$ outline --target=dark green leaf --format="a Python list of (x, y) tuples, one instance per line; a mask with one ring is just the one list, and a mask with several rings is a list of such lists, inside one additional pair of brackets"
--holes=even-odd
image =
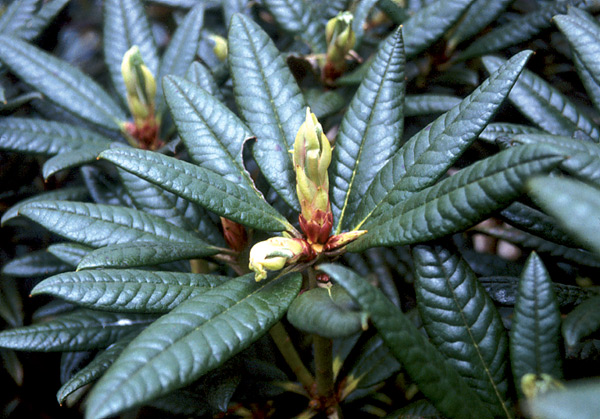
[(391, 21), (397, 24), (401, 24), (409, 18), (409, 15), (405, 8), (399, 3), (393, 0), (378, 0), (377, 7), (383, 12), (384, 12)]
[(402, 200), (403, 194), (398, 194), (401, 200), (396, 200), (397, 195), (393, 191), (384, 202), (386, 206), (382, 210), (377, 218), (372, 218), (364, 226), (369, 232), (348, 246), (348, 250), (353, 251), (381, 245), (386, 246), (416, 243), (438, 238), (467, 228), (486, 218), (489, 214), (505, 206), (520, 195), (527, 179), (535, 174), (546, 172), (554, 167), (564, 158), (557, 149), (541, 145), (517, 147), (503, 151), (493, 156), (477, 162), (465, 169), (433, 186)]
[(82, 245), (74, 243), (59, 243), (51, 245), (47, 249), (47, 251), (69, 265), (76, 267), (80, 262), (87, 254), (93, 250), (93, 249), (87, 246)]
[(194, 61), (199, 44), (201, 31), (204, 19), (204, 3), (200, 3), (193, 7), (188, 13), (184, 19), (178, 26), (162, 58), (160, 67), (158, 80), (160, 80), (157, 95), (158, 100), (162, 102), (163, 98), (162, 91), (162, 80), (166, 75), (184, 76)]
[(585, 382), (580, 382), (568, 385), (565, 390), (556, 391), (541, 395), (528, 402), (529, 411), (533, 417), (542, 417), (548, 419), (562, 419), (569, 418), (594, 419), (600, 410), (600, 380), (597, 379)]
[(193, 62), (189, 68), (185, 76), (186, 79), (197, 86), (203, 89), (217, 100), (222, 103), (224, 102), (224, 97), (217, 84), (214, 77), (208, 68), (200, 62)]
[[(510, 93), (509, 98), (514, 105), (529, 119), (534, 123), (551, 134), (561, 135), (572, 137), (576, 131), (581, 131), (588, 136), (597, 141), (600, 137), (600, 130), (593, 121), (577, 109), (563, 94), (539, 77), (531, 72), (524, 70)], [(487, 56), (482, 59), (486, 69), (490, 72), (494, 71), (505, 62), (502, 58)]]
[(474, 0), (438, 0), (421, 9), (403, 23), (402, 28), (405, 52), (407, 57), (413, 57), (431, 45), (443, 35), (463, 15)]
[(18, 36), (26, 40), (32, 40), (41, 34), (42, 32), (61, 11), (67, 4), (71, 0), (51, 0), (44, 2), (38, 12), (28, 21), (26, 25), (21, 27), (18, 32)]
[(287, 220), (255, 193), (224, 179), (216, 173), (177, 159), (148, 151), (121, 148), (108, 150), (102, 153), (100, 157), (110, 161), (122, 168), (175, 194), (203, 206), (219, 215), (248, 226), (267, 231), (281, 231), (286, 230), (293, 231)]
[(33, 87), (54, 103), (86, 120), (111, 129), (119, 129), (118, 122), (127, 119), (122, 110), (102, 88), (89, 77), (76, 68), (40, 49), (14, 37), (4, 35), (0, 35), (0, 59), (16, 74), (24, 81)]
[(416, 417), (426, 419), (442, 419), (438, 412), (433, 405), (426, 400), (421, 399), (393, 412), (385, 417), (385, 419), (410, 418)]
[(340, 111), (347, 106), (348, 100), (343, 92), (339, 90), (332, 90), (324, 91), (319, 88), (312, 88), (303, 91), (305, 98), (312, 112), (319, 119), (332, 115)]
[(309, 45), (313, 53), (326, 53), (325, 32), (325, 26), (320, 19), (314, 17), (311, 9), (311, 5), (304, 0), (264, 0), (264, 5), (273, 16), (275, 20), (284, 31), (298, 36)]
[(459, 57), (463, 60), (484, 55), (530, 39), (544, 29), (549, 28), (552, 23), (552, 17), (558, 14), (565, 13), (569, 6), (576, 6), (583, 5), (590, 2), (589, 0), (567, 0), (563, 1), (549, 2), (544, 4), (537, 10), (515, 18), (510, 22), (500, 26), (476, 40)]
[(301, 284), (300, 274), (289, 275), (275, 281), (255, 282), (253, 273), (245, 276), (230, 280), (222, 285), (183, 303), (171, 312), (158, 320), (135, 339), (105, 374), (89, 396), (86, 414), (90, 417), (108, 417), (127, 408), (160, 396), (189, 383), (218, 366), (248, 346), (261, 336), (284, 315), (285, 311), (299, 291)]
[(22, 297), (17, 287), (17, 283), (11, 278), (0, 277), (0, 317), (9, 325), (13, 327), (17, 327), (22, 325), (24, 315)]
[(354, 18), (352, 24), (352, 28), (356, 35), (356, 46), (360, 45), (365, 32), (365, 28), (369, 14), (375, 6), (379, 0), (364, 0), (358, 2), (353, 13)]
[(249, 190), (254, 191), (253, 181), (245, 169), (242, 157), (242, 149), (245, 141), (253, 136), (250, 131), (238, 117), (225, 106), (201, 88), (181, 78), (168, 76), (164, 82), (165, 96), (179, 133), (185, 144), (193, 161), (202, 167), (210, 170), (221, 175), (226, 179)]
[(600, 296), (596, 296), (588, 299), (579, 305), (564, 318), (562, 326), (562, 333), (568, 346), (574, 346), (583, 338), (600, 329)]
[(38, 0), (13, 0), (2, 12), (0, 19), (0, 33), (7, 34), (18, 34), (20, 31), (34, 15), (38, 6)]
[(230, 22), (233, 15), (237, 13), (245, 14), (249, 15), (251, 10), (252, 5), (245, 0), (222, 0), (222, 7), (224, 18), (225, 27), (228, 27)]
[(229, 31), (229, 54), (228, 59), (231, 70), (236, 101), (241, 114), (258, 141), (253, 148), (253, 154), (263, 174), (284, 201), (296, 210), (300, 209), (295, 188), (295, 176), (293, 169), (291, 156), (288, 152), (293, 146), (294, 139), (305, 117), (305, 104), (301, 92), (283, 58), (266, 33), (250, 19), (240, 15), (233, 15)]
[(405, 98), (404, 109), (404, 113), (406, 117), (443, 113), (448, 111), (458, 105), (462, 99), (455, 96), (441, 95), (426, 94), (422, 95), (407, 95)]
[(164, 242), (173, 241), (203, 247), (207, 245), (194, 234), (172, 224), (159, 217), (128, 208), (98, 204), (93, 204), (65, 201), (36, 201), (20, 207), (19, 214), (24, 216), (42, 225), (51, 231), (73, 241), (93, 247), (100, 247), (113, 244), (129, 243), (133, 241), (155, 241)]
[(84, 200), (89, 196), (85, 187), (66, 187), (48, 192), (44, 192), (19, 202), (6, 211), (2, 217), (1, 224), (3, 225), (8, 221), (18, 217), (20, 208), (25, 205), (31, 202), (40, 201), (76, 200)]
[(548, 374), (555, 378), (562, 378), (562, 372), (560, 345), (560, 331), (561, 315), (551, 279), (542, 261), (534, 251), (528, 259), (521, 277), (510, 334), (510, 353), (513, 376), (517, 390), (521, 391), (521, 380), (525, 374)]
[(9, 117), (0, 120), (0, 148), (5, 150), (48, 155), (53, 155), (74, 150), (87, 145), (100, 146), (111, 144), (110, 140), (89, 130), (63, 123), (34, 119)]
[(13, 259), (2, 267), (2, 274), (23, 278), (38, 277), (43, 277), (67, 271), (73, 268), (45, 250), (38, 250)]
[(334, 216), (335, 235), (349, 228), (351, 219), (373, 179), (386, 162), (398, 149), (403, 130), (403, 104), (405, 84), (403, 47), (401, 31), (398, 30), (383, 43), (342, 120), (333, 151), (330, 169), (331, 208)]
[(296, 298), (288, 310), (287, 319), (293, 326), (305, 332), (333, 339), (347, 337), (360, 331), (367, 327), (367, 316), (359, 311), (348, 294), (340, 286), (334, 286), (330, 289), (316, 288), (305, 292)]
[(97, 355), (90, 363), (75, 374), (66, 382), (62, 385), (57, 394), (57, 400), (61, 405), (70, 394), (86, 385), (95, 381), (110, 367), (125, 348), (138, 333), (134, 332), (123, 337), (111, 345), (105, 350)]
[(84, 309), (80, 309), (47, 322), (0, 332), (0, 347), (9, 348), (18, 350), (47, 352), (52, 351), (78, 351), (104, 348), (117, 341), (124, 336), (149, 324), (157, 318), (155, 316), (101, 312)]
[(594, 79), (591, 74), (587, 69), (579, 56), (576, 52), (572, 52), (572, 58), (579, 76), (585, 88), (589, 98), (595, 106), (596, 110), (600, 110), (600, 85), (598, 85)]
[(509, 123), (492, 123), (487, 125), (485, 129), (480, 134), (479, 138), (488, 142), (494, 142), (498, 139), (505, 136), (510, 138), (514, 135), (523, 134), (540, 134), (544, 132), (536, 128), (527, 126), (525, 125)]
[(364, 311), (368, 312), (372, 322), (388, 347), (423, 393), (441, 413), (449, 417), (466, 418), (488, 418), (492, 417), (477, 395), (456, 371), (401, 311), (397, 308), (378, 290), (360, 278), (356, 274), (344, 267), (329, 264), (319, 266), (319, 269), (325, 272), (344, 288), (357, 302)]
[(10, 375), (13, 380), (17, 386), (22, 386), (23, 382), (24, 375), (23, 366), (19, 360), (15, 352), (11, 350), (0, 349), (0, 357), (3, 366)]
[(60, 153), (46, 161), (43, 166), (43, 177), (46, 179), (60, 171), (81, 166), (85, 164), (90, 164), (96, 161), (98, 155), (103, 151), (108, 148), (108, 145), (86, 144), (75, 150)]
[(87, 270), (56, 275), (41, 282), (31, 291), (31, 295), (42, 294), (49, 294), (67, 301), (95, 309), (121, 312), (164, 313), (169, 311), (184, 301), (221, 284), (229, 278), (220, 276), (172, 272), (155, 272), (131, 269), (106, 269), (102, 270)]
[(458, 157), (468, 148), (495, 113), (504, 100), (532, 52), (523, 52), (513, 57), (507, 64), (496, 72), (458, 105), (438, 118), (430, 125), (412, 137), (388, 162), (375, 177), (356, 212), (352, 224), (358, 230), (374, 211), (379, 211), (387, 196), (392, 191), (396, 191), (405, 197), (432, 184), (444, 175)]
[(389, 378), (401, 368), (400, 363), (395, 359), (390, 350), (384, 343), (380, 336), (375, 336), (368, 341), (360, 350), (356, 363), (352, 366), (345, 379), (346, 385), (345, 393), (348, 393), (348, 383), (351, 387), (360, 388), (367, 388), (377, 384)]
[(125, 103), (127, 103), (125, 85), (121, 71), (121, 66), (124, 54), (133, 46), (138, 46), (144, 62), (156, 79), (158, 74), (159, 64), (158, 52), (150, 26), (144, 10), (144, 6), (141, 0), (104, 0), (104, 16), (103, 41), (105, 61), (109, 70), (113, 84)]
[(529, 181), (527, 185), (528, 193), (540, 207), (558, 220), (559, 224), (585, 247), (600, 255), (600, 220), (597, 216), (600, 210), (600, 190), (584, 183), (569, 179), (553, 177), (538, 177)]
[(123, 268), (143, 266), (151, 266), (181, 260), (200, 258), (213, 255), (218, 253), (219, 249), (210, 245), (198, 246), (199, 245), (191, 246), (187, 243), (143, 242), (135, 242), (112, 245), (95, 250), (82, 259), (77, 268), (79, 270), (97, 268)]
[(508, 385), (506, 356), (508, 351), (508, 339), (501, 319), (491, 300), (465, 261), (457, 254), (441, 246), (417, 246), (412, 250), (415, 261), (417, 305), (425, 328), (433, 343), (447, 360), (477, 393), (495, 417), (512, 417), (507, 398)]

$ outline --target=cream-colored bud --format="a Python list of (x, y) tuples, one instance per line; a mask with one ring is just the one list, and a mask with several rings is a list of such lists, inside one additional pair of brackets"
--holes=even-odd
[(156, 82), (152, 73), (144, 63), (140, 52), (138, 46), (134, 46), (126, 52), (123, 58), (121, 66), (121, 70), (127, 93), (127, 99), (130, 111), (136, 121), (145, 119), (154, 114), (155, 99), (156, 93)]
[(560, 381), (548, 374), (543, 373), (539, 375), (531, 373), (524, 375), (521, 379), (521, 389), (528, 400), (552, 390), (557, 390), (564, 389), (564, 385)]
[(292, 263), (304, 256), (305, 251), (305, 247), (302, 243), (302, 240), (283, 237), (273, 237), (255, 244), (250, 251), (249, 260), (249, 268), (255, 272), (255, 279), (257, 282), (267, 277), (267, 271), (275, 271), (280, 270), (288, 263)]
[(228, 51), (228, 45), (226, 39), (216, 34), (211, 34), (210, 38), (214, 43), (213, 51), (218, 59), (221, 61), (225, 61), (227, 59)]

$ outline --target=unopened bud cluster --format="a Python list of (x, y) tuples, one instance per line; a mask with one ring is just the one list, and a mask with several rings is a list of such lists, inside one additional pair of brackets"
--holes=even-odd
[(327, 45), (326, 62), (323, 69), (323, 75), (324, 81), (330, 83), (344, 73), (346, 66), (346, 57), (356, 44), (356, 34), (352, 28), (353, 16), (350, 12), (342, 12), (327, 22), (326, 29), (326, 39)]

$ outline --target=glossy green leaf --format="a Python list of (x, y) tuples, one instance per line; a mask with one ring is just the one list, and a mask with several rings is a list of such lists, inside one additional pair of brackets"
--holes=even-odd
[(145, 266), (151, 266), (175, 261), (202, 258), (216, 254), (220, 249), (209, 245), (199, 246), (191, 246), (187, 243), (141, 242), (134, 243), (126, 243), (106, 246), (91, 252), (81, 260), (77, 267), (78, 270), (100, 268), (123, 268)]
[(383, 43), (343, 117), (336, 139), (329, 170), (330, 176), (330, 191), (331, 207), (334, 218), (334, 230), (336, 234), (348, 229), (351, 218), (375, 176), (388, 160), (399, 148), (403, 130), (403, 104), (405, 85), (404, 63), (405, 64), (401, 31), (397, 30)]
[(549, 419), (564, 419), (568, 418), (589, 419), (595, 419), (600, 409), (600, 381), (597, 379), (584, 382), (578, 382), (569, 384), (566, 389), (545, 394), (543, 394), (528, 402), (528, 411), (534, 416)]
[(433, 186), (413, 195), (409, 199), (397, 201), (394, 192), (385, 200), (386, 206), (377, 218), (372, 218), (364, 226), (369, 232), (348, 246), (349, 251), (358, 251), (369, 247), (408, 244), (426, 241), (460, 231), (473, 225), (484, 219), (493, 212), (505, 206), (520, 195), (527, 179), (533, 175), (549, 171), (564, 158), (557, 149), (541, 146), (523, 146), (503, 151), (493, 156), (475, 163)]
[(439, 117), (429, 126), (422, 130), (405, 143), (380, 171), (365, 194), (361, 203), (357, 209), (352, 224), (354, 229), (360, 229), (367, 219), (375, 212), (381, 212), (389, 193), (393, 191), (405, 197), (432, 184), (445, 174), (454, 162), (471, 144), (477, 137), (505, 99), (531, 53), (523, 52), (513, 57), (508, 63), (496, 72), (458, 105)]
[(66, 314), (47, 322), (24, 327), (7, 330), (0, 332), (0, 347), (18, 350), (46, 352), (55, 351), (78, 351), (104, 348), (117, 341), (124, 336), (151, 323), (157, 317), (148, 315), (111, 313), (82, 309)]
[(446, 95), (422, 94), (424, 95), (408, 95), (405, 97), (404, 108), (404, 113), (406, 117), (426, 115), (441, 113), (447, 112), (459, 104), (462, 99), (458, 97)]
[(305, 332), (333, 339), (347, 337), (361, 331), (367, 327), (367, 318), (365, 314), (359, 311), (349, 295), (340, 286), (334, 286), (329, 289), (317, 288), (304, 292), (294, 300), (287, 313), (287, 319), (294, 327)]
[(20, 208), (18, 213), (40, 224), (49, 230), (64, 237), (69, 240), (93, 247), (100, 247), (113, 244), (129, 243), (133, 241), (171, 241), (200, 246), (207, 246), (204, 242), (194, 234), (170, 223), (159, 217), (128, 208), (98, 204), (94, 204), (65, 201), (36, 201), (28, 204)]
[(542, 261), (535, 252), (528, 259), (521, 277), (510, 334), (510, 354), (512, 370), (516, 387), (520, 393), (521, 387), (521, 379), (526, 374), (548, 374), (555, 378), (562, 378), (562, 371), (560, 347), (560, 333), (561, 315), (551, 279)]
[(560, 225), (580, 243), (600, 256), (600, 221), (596, 215), (600, 210), (600, 190), (584, 183), (569, 179), (554, 177), (538, 177), (529, 181), (527, 185), (528, 194), (532, 197), (537, 205), (557, 219)]
[[(348, 269), (337, 265), (319, 265), (320, 270), (324, 271), (346, 290), (357, 302), (363, 311), (368, 312), (371, 320), (386, 344), (421, 391), (441, 413), (450, 417), (471, 418), (489, 418), (493, 417), (474, 391), (468, 386), (466, 382), (402, 312), (397, 308), (377, 289)], [(469, 399), (469, 404), (463, 401)]]
[(83, 200), (88, 198), (88, 193), (85, 187), (66, 187), (59, 189), (41, 193), (19, 202), (7, 210), (3, 215), (1, 219), (1, 224), (3, 225), (10, 220), (18, 217), (20, 208), (25, 205), (31, 202), (40, 201), (76, 200)]
[(49, 100), (81, 118), (110, 129), (119, 129), (118, 122), (127, 119), (122, 110), (112, 99), (96, 82), (76, 68), (38, 48), (14, 37), (4, 35), (0, 35), (0, 59), (17, 75), (26, 83), (33, 86)]
[(120, 167), (177, 195), (203, 206), (219, 215), (248, 226), (267, 231), (282, 231), (291, 228), (287, 220), (269, 205), (253, 191), (247, 190), (211, 171), (177, 159), (148, 151), (121, 148), (108, 150), (102, 153), (100, 157), (110, 161)]
[(431, 45), (441, 37), (465, 13), (474, 0), (437, 0), (426, 7), (422, 8), (403, 23), (402, 28), (405, 52), (407, 57), (413, 57)]
[(579, 6), (591, 2), (588, 0), (564, 0), (566, 1), (547, 2), (541, 5), (538, 9), (524, 15), (516, 17), (509, 22), (496, 28), (490, 32), (479, 38), (468, 47), (459, 57), (464, 60), (488, 54), (528, 40), (535, 36), (544, 29), (549, 28), (552, 24), (552, 17), (566, 12), (569, 6)]
[(400, 370), (401, 366), (391, 353), (390, 349), (386, 346), (380, 336), (374, 336), (361, 347), (356, 363), (352, 365), (345, 379), (347, 383), (355, 383), (356, 388), (367, 388), (377, 384), (385, 380)]
[(0, 120), (0, 148), (4, 150), (47, 155), (53, 155), (74, 150), (86, 145), (100, 146), (111, 144), (110, 140), (92, 131), (82, 128), (63, 123), (34, 119), (14, 117), (8, 117)]
[(232, 17), (234, 14), (239, 13), (249, 15), (251, 11), (252, 5), (245, 0), (222, 0), (222, 11), (223, 11), (225, 27), (228, 27)]
[(138, 46), (144, 62), (151, 72), (157, 79), (159, 64), (158, 52), (151, 29), (150, 24), (145, 13), (143, 4), (141, 0), (104, 0), (104, 14), (103, 41), (105, 61), (110, 73), (113, 84), (120, 95), (124, 103), (127, 103), (125, 85), (121, 71), (121, 66), (124, 54), (133, 46)]
[(320, 120), (337, 113), (347, 106), (348, 100), (346, 92), (339, 89), (337, 90), (332, 90), (324, 91), (319, 88), (311, 88), (303, 91), (304, 96), (308, 105), (317, 118)]
[[(532, 122), (551, 134), (561, 135), (572, 137), (576, 131), (581, 131), (588, 136), (597, 141), (600, 137), (600, 130), (594, 122), (575, 107), (570, 100), (556, 89), (539, 77), (531, 72), (524, 70), (511, 92), (509, 96), (510, 101)], [(490, 72), (494, 71), (505, 62), (502, 58), (487, 56), (482, 59), (486, 69)]]
[(222, 103), (224, 102), (224, 97), (217, 84), (213, 75), (206, 66), (199, 62), (193, 62), (186, 73), (185, 78), (192, 83), (204, 90), (217, 100)]
[(364, 30), (368, 18), (371, 11), (375, 6), (379, 0), (364, 0), (357, 3), (353, 13), (354, 18), (352, 24), (352, 28), (356, 35), (356, 45), (359, 46), (361, 42), (364, 35), (365, 29)]
[(322, 21), (313, 15), (310, 2), (303, 0), (264, 0), (264, 5), (273, 16), (278, 25), (286, 32), (296, 35), (310, 46), (313, 53), (326, 53), (325, 32), (325, 26)]
[(260, 337), (284, 315), (286, 309), (300, 290), (301, 278), (299, 274), (288, 275), (275, 281), (255, 282), (253, 273), (245, 276), (229, 280), (222, 285), (183, 303), (168, 314), (162, 317), (138, 336), (128, 347), (106, 373), (93, 390), (88, 400), (86, 415), (91, 418), (108, 417), (127, 408), (158, 397), (192, 382), (205, 373), (217, 367)]
[(75, 243), (59, 243), (51, 245), (47, 248), (47, 251), (69, 265), (76, 267), (85, 256), (93, 250), (91, 247), (86, 246)]
[(501, 319), (493, 303), (466, 262), (456, 253), (441, 246), (421, 246), (413, 248), (413, 256), (415, 260), (417, 305), (425, 328), (433, 343), (465, 380), (477, 393), (495, 417), (512, 417), (507, 396), (508, 386), (506, 357), (508, 350), (508, 339)]
[(253, 182), (245, 169), (242, 157), (242, 149), (245, 141), (253, 136), (250, 131), (238, 117), (225, 106), (201, 88), (181, 78), (168, 76), (164, 82), (165, 96), (179, 133), (184, 142), (192, 160), (199, 165), (221, 175), (226, 179), (254, 192)]
[(565, 341), (568, 346), (574, 346), (583, 338), (600, 329), (600, 296), (596, 296), (588, 299), (579, 305), (564, 318), (562, 326), (562, 331)]
[(41, 34), (42, 32), (62, 10), (70, 0), (50, 0), (43, 3), (39, 9), (25, 25), (20, 27), (18, 34), (20, 38), (27, 40), (32, 40)]
[(60, 171), (69, 169), (81, 166), (85, 164), (89, 164), (94, 163), (101, 152), (108, 148), (108, 143), (106, 146), (93, 144), (85, 144), (75, 150), (60, 153), (44, 162), (42, 173), (44, 178), (46, 179)]
[(594, 105), (596, 110), (600, 109), (600, 85), (597, 84), (594, 78), (591, 74), (587, 69), (579, 56), (576, 52), (572, 51), (572, 58), (574, 63), (580, 79), (586, 90), (587, 95)]
[(486, 127), (479, 136), (479, 139), (489, 142), (493, 142), (502, 137), (512, 137), (513, 135), (524, 134), (540, 134), (544, 132), (536, 128), (520, 124), (508, 123), (490, 123)]
[(73, 268), (70, 265), (65, 263), (45, 250), (34, 251), (13, 259), (4, 265), (2, 269), (3, 274), (21, 278), (42, 277), (64, 272)]
[(378, 9), (382, 11), (393, 23), (400, 24), (407, 20), (409, 18), (409, 14), (403, 5), (393, 0), (379, 0), (377, 4)]
[(137, 334), (136, 331), (121, 338), (96, 356), (90, 363), (80, 370), (67, 381), (61, 387), (57, 393), (57, 399), (60, 404), (63, 404), (67, 397), (72, 393), (86, 385), (96, 381), (114, 362), (125, 348)]
[(0, 33), (9, 34), (18, 34), (21, 28), (25, 26), (31, 19), (35, 13), (38, 6), (38, 0), (14, 0), (6, 6), (0, 18)]
[(182, 302), (221, 284), (230, 278), (219, 276), (172, 272), (148, 271), (129, 269), (102, 269), (98, 270), (87, 270), (56, 275), (41, 282), (33, 288), (30, 295), (49, 294), (67, 301), (94, 309), (120, 312), (163, 313), (170, 311)]
[(241, 15), (234, 15), (231, 22), (228, 39), (229, 51), (228, 59), (231, 71), (236, 102), (240, 113), (257, 140), (253, 147), (253, 154), (264, 176), (285, 202), (296, 210), (300, 209), (295, 188), (295, 176), (293, 169), (291, 156), (288, 152), (293, 146), (294, 139), (305, 117), (305, 104), (301, 92), (283, 58), (267, 34), (253, 21)]
[(184, 76), (194, 61), (199, 44), (201, 31), (204, 20), (204, 3), (199, 3), (189, 11), (185, 18), (179, 24), (162, 58), (159, 71), (157, 95), (157, 99), (162, 102), (163, 98), (162, 89), (162, 80), (166, 75)]
[(514, 0), (475, 0), (470, 6), (467, 11), (463, 16), (448, 40), (447, 45), (447, 51), (450, 52), (454, 50), (456, 46), (462, 42), (471, 38), (495, 20)]

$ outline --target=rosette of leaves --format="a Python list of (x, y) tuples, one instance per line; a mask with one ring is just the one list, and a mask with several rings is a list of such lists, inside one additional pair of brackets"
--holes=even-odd
[[(262, 28), (247, 16), (233, 15), (228, 33), (228, 62), (237, 114), (219, 100), (220, 92), (207, 73), (192, 82), (172, 74), (160, 80), (166, 104), (191, 162), (159, 152), (114, 145), (94, 132), (56, 122), (8, 118), (6, 124), (25, 124), (22, 130), (6, 128), (2, 147), (52, 154), (67, 159), (90, 152), (78, 165), (97, 157), (117, 167), (126, 191), (103, 203), (88, 203), (61, 195), (41, 197), (19, 205), (6, 219), (21, 215), (69, 241), (48, 249), (56, 259), (78, 270), (60, 273), (40, 282), (33, 292), (57, 296), (78, 308), (47, 322), (1, 332), (0, 346), (23, 350), (52, 351), (102, 351), (83, 369), (71, 377), (59, 392), (60, 399), (99, 378), (88, 398), (86, 412), (89, 417), (106, 417), (143, 404), (171, 406), (184, 399), (193, 413), (227, 410), (233, 400), (247, 402), (253, 396), (233, 395), (236, 387), (261, 380), (255, 373), (265, 361), (258, 354), (262, 336), (269, 332), (300, 383), (283, 386), (306, 395), (312, 401), (304, 415), (335, 412), (346, 399), (367, 393), (396, 370), (399, 362), (439, 412), (450, 417), (489, 417), (507, 413), (501, 368), (485, 390), (464, 374), (453, 354), (433, 347), (397, 308), (388, 312), (390, 303), (375, 289), (338, 264), (322, 267), (358, 302), (360, 310), (340, 291), (331, 292), (335, 299), (315, 288), (295, 299), (302, 286), (301, 273), (314, 274), (314, 267), (300, 263), (257, 283), (247, 272), (249, 240), (281, 234), (297, 236), (298, 205), (290, 149), (306, 112), (306, 100), (280, 52)], [(422, 16), (391, 33), (378, 47), (339, 125), (329, 173), (334, 233), (369, 230), (342, 250), (357, 253), (376, 247), (419, 243), (463, 231), (518, 198), (528, 177), (552, 170), (567, 157), (563, 149), (539, 143), (510, 148), (446, 177), (447, 171), (487, 126), (522, 72), (530, 52), (519, 53), (504, 64), (466, 98), (404, 142), (405, 41), (431, 23)], [(35, 47), (10, 39), (13, 45), (0, 47), (0, 56), (15, 73), (63, 107), (98, 126), (113, 129), (125, 114), (94, 82)], [(293, 302), (297, 314), (292, 325), (313, 334), (322, 344), (315, 354), (316, 371), (306, 368), (280, 322)], [(341, 335), (360, 332), (369, 316), (383, 337), (355, 346), (360, 362), (340, 367), (357, 341)], [(245, 228), (232, 228), (241, 233), (226, 242), (213, 222), (215, 215)], [(351, 339), (333, 357), (330, 338)], [(250, 175), (244, 149), (249, 148), (258, 169)], [(492, 352), (477, 359), (481, 368), (496, 361)], [(332, 262), (337, 255), (326, 255), (317, 262)], [(280, 370), (263, 375), (281, 380)], [(406, 337), (401, 345), (389, 333)], [(494, 330), (490, 345), (500, 339)], [(329, 316), (318, 315), (317, 310), (328, 310)], [(424, 305), (435, 303), (425, 294)]]

